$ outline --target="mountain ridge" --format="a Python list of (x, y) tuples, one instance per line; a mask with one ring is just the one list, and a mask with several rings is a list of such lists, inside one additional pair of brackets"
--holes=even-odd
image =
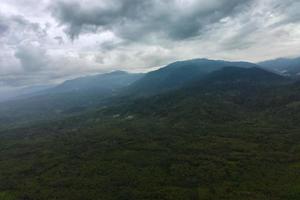
[(131, 85), (129, 90), (133, 93), (139, 93), (148, 95), (163, 92), (165, 91), (177, 89), (183, 86), (187, 83), (196, 79), (200, 79), (209, 73), (227, 66), (246, 67), (244, 68), (253, 67), (258, 67), (256, 64), (247, 62), (240, 62), (242, 61), (234, 62), (220, 60), (198, 59), (191, 59), (193, 60), (179, 61), (175, 62), (168, 65), (157, 70), (148, 73), (142, 78)]
[(269, 60), (263, 61), (258, 63), (258, 65), (270, 70), (276, 71), (284, 75), (291, 76), (299, 76), (300, 74), (300, 57), (295, 57), (297, 58), (280, 58)]

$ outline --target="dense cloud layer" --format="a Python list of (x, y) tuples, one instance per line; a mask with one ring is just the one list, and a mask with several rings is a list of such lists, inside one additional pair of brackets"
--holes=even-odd
[(165, 37), (168, 39), (179, 40), (197, 36), (208, 26), (226, 17), (234, 16), (238, 12), (244, 11), (242, 9), (247, 9), (247, 5), (251, 0), (239, 1), (241, 0), (199, 0), (195, 1), (187, 0), (165, 0), (167, 1), (155, 0), (144, 1), (136, 0), (112, 0), (101, 3), (96, 3), (92, 1), (88, 3), (85, 1), (59, 1), (54, 4), (52, 8), (53, 16), (57, 18), (62, 24), (66, 25), (66, 32), (73, 39), (83, 32), (97, 31), (98, 30), (104, 31), (106, 30), (114, 32), (119, 37), (130, 40), (137, 40), (147, 37)]
[(176, 60), (204, 57), (220, 59), (258, 61), (271, 58), (287, 56), (298, 56), (300, 49), (300, 2), (296, 0), (209, 0), (151, 0), (145, 1), (135, 0), (0, 0), (0, 87), (20, 87), (58, 82), (71, 77), (120, 69), (132, 71), (144, 71), (152, 69)]

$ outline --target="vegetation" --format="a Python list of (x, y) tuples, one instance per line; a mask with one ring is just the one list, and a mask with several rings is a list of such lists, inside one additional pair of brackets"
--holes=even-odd
[(123, 200), (160, 199), (164, 200), (209, 199), (256, 199), (266, 200), (273, 199), (300, 199), (300, 193), (300, 111), (300, 88), (298, 83), (293, 83), (285, 78), (254, 68), (246, 73), (241, 69), (227, 68), (212, 74), (200, 82), (194, 82), (182, 89), (154, 96), (134, 99), (126, 97), (116, 99), (107, 107), (101, 106), (87, 112), (50, 122), (46, 121), (24, 126), (3, 128), (0, 134), (0, 199), (8, 200), (13, 199), (31, 200), (66, 199), (74, 200), (85, 199)]

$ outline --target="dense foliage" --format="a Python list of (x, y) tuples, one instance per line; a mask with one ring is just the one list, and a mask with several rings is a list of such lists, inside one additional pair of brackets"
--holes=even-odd
[[(260, 70), (244, 73), (237, 70), (225, 71), (226, 77), (217, 73), (213, 74), (207, 79), (180, 90), (154, 96), (134, 99), (124, 97), (111, 102), (110, 106), (98, 108), (79, 115), (51, 122), (41, 122), (28, 126), (3, 128), (0, 134), (0, 199), (9, 200), (20, 199), (24, 200), (63, 199), (79, 200), (84, 199), (124, 200), (159, 199), (167, 200), (206, 199), (266, 199), (300, 199), (300, 85), (273, 74), (269, 76)], [(252, 73), (253, 78), (248, 76)]]

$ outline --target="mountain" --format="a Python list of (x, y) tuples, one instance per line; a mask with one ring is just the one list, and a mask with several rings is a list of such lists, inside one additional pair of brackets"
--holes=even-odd
[(275, 105), (268, 101), (272, 101), (274, 91), (282, 87), (285, 88), (293, 83), (293, 80), (281, 75), (256, 67), (247, 68), (233, 67), (225, 67), (209, 74), (201, 80), (197, 81), (193, 83), (191, 88), (186, 87), (185, 90), (191, 93), (203, 93), (213, 98), (219, 98), (219, 102), (227, 101), (232, 102), (236, 105), (243, 105), (243, 107), (250, 107), (253, 109), (265, 107), (270, 103), (270, 105)]
[(218, 84), (222, 87), (229, 83), (238, 86), (245, 83), (250, 84), (263, 84), (272, 85), (276, 83), (280, 83), (285, 82), (289, 79), (283, 76), (261, 68), (255, 67), (248, 68), (234, 67), (225, 67), (221, 69), (213, 72), (209, 74), (201, 80), (199, 82), (204, 85), (204, 87), (211, 85), (215, 85)]
[[(3, 103), (0, 104), (0, 122), (4, 124), (12, 124), (16, 121), (20, 122), (28, 121), (53, 119), (81, 113), (96, 107), (105, 106), (118, 102), (127, 101), (131, 98), (138, 98), (141, 96), (147, 96), (155, 94), (162, 94), (171, 91), (175, 91), (181, 88), (186, 88), (195, 83), (207, 88), (217, 84), (207, 84), (214, 79), (218, 84), (220, 89), (231, 85), (238, 86), (241, 84), (232, 81), (238, 78), (245, 80), (253, 79), (253, 81), (272, 80), (281, 77), (278, 75), (259, 69), (255, 64), (244, 62), (233, 62), (203, 59), (196, 59), (185, 61), (176, 62), (160, 69), (146, 74), (131, 74), (126, 72), (120, 71), (105, 74), (83, 77), (67, 81), (53, 88), (36, 93), (26, 98)], [(233, 82), (229, 85), (228, 80)], [(228, 82), (223, 82), (226, 78)]]
[(280, 58), (272, 60), (269, 60), (258, 63), (258, 65), (259, 65), (267, 69), (275, 71), (285, 75), (292, 76), (299, 76), (300, 74), (300, 57), (296, 57), (298, 58)]
[[(63, 118), (57, 118), (41, 122), (35, 120), (33, 124), (16, 124), (20, 121), (31, 116), (15, 109), (18, 119), (13, 120), (14, 127), (2, 122), (0, 128), (0, 199), (68, 199), (79, 200), (83, 199), (138, 200), (161, 199), (170, 200), (201, 199), (223, 199), (227, 200), (248, 199), (300, 199), (299, 187), (300, 183), (299, 165), (300, 113), (300, 84), (292, 82), (286, 77), (255, 67), (223, 67), (206, 74), (200, 79), (189, 81), (181, 88), (151, 96), (130, 99), (122, 96), (120, 100), (103, 105), (93, 104), (90, 110), (78, 112), (78, 115), (68, 115)], [(92, 98), (84, 92), (70, 92), (52, 95), (54, 99), (61, 95), (63, 102), (45, 100), (42, 107), (32, 97), (33, 105), (23, 104), (31, 109), (39, 110), (39, 118), (49, 117), (47, 106), (51, 109), (58, 108), (57, 104), (62, 103), (59, 109), (66, 110), (77, 100), (79, 105), (92, 99), (98, 102), (101, 96)]]
[(31, 122), (37, 120), (46, 120), (55, 119), (79, 113), (100, 105), (107, 103), (108, 99), (118, 94), (121, 90), (137, 80), (143, 76), (143, 74), (133, 74), (121, 71), (118, 71), (110, 73), (84, 77), (66, 81), (63, 83), (55, 87), (27, 95), (22, 96), (22, 98), (0, 103), (0, 128), (2, 124), (14, 124), (27, 122)]
[(34, 95), (42, 91), (45, 91), (55, 86), (51, 85), (36, 85), (38, 86), (33, 86), (18, 88), (11, 88), (1, 89), (0, 92), (1, 92), (0, 101), (1, 102), (12, 100), (29, 97), (32, 95)]
[[(114, 113), (131, 113), (135, 115), (143, 113), (145, 115), (152, 115), (156, 113), (165, 113), (176, 115), (177, 117), (181, 117), (187, 114), (196, 112), (198, 108), (202, 106), (201, 104), (209, 104), (217, 110), (218, 105), (222, 107), (229, 102), (231, 103), (226, 105), (228, 109), (235, 109), (236, 106), (244, 106), (238, 110), (241, 110), (247, 107), (257, 107), (261, 108), (267, 106), (271, 99), (275, 98), (273, 95), (274, 91), (281, 87), (286, 88), (290, 87), (294, 85), (293, 81), (288, 78), (266, 70), (256, 67), (245, 68), (239, 67), (225, 67), (208, 74), (200, 79), (197, 79), (187, 83), (183, 87), (176, 90), (168, 91), (149, 97), (138, 98), (132, 101), (126, 101), (122, 104), (112, 109)], [(218, 116), (222, 118), (227, 114), (223, 113), (223, 116)], [(231, 111), (227, 113), (233, 113)]]
[(128, 86), (139, 79), (144, 75), (140, 73), (138, 74), (129, 73), (124, 71), (114, 71), (114, 72), (103, 74), (96, 75), (77, 78), (72, 80), (68, 80), (54, 88), (50, 90), (49, 90), (45, 92), (54, 93), (79, 92), (89, 91), (106, 93), (110, 93), (115, 92), (119, 89)]
[(197, 59), (193, 59), (195, 60), (180, 61), (170, 64), (160, 69), (148, 73), (142, 78), (131, 85), (129, 91), (140, 94), (145, 95), (154, 94), (177, 89), (183, 86), (189, 82), (193, 80), (202, 78), (209, 73), (227, 66), (232, 66), (248, 68), (251, 67), (257, 67), (257, 65), (252, 63), (244, 62), (232, 62), (219, 60)]

